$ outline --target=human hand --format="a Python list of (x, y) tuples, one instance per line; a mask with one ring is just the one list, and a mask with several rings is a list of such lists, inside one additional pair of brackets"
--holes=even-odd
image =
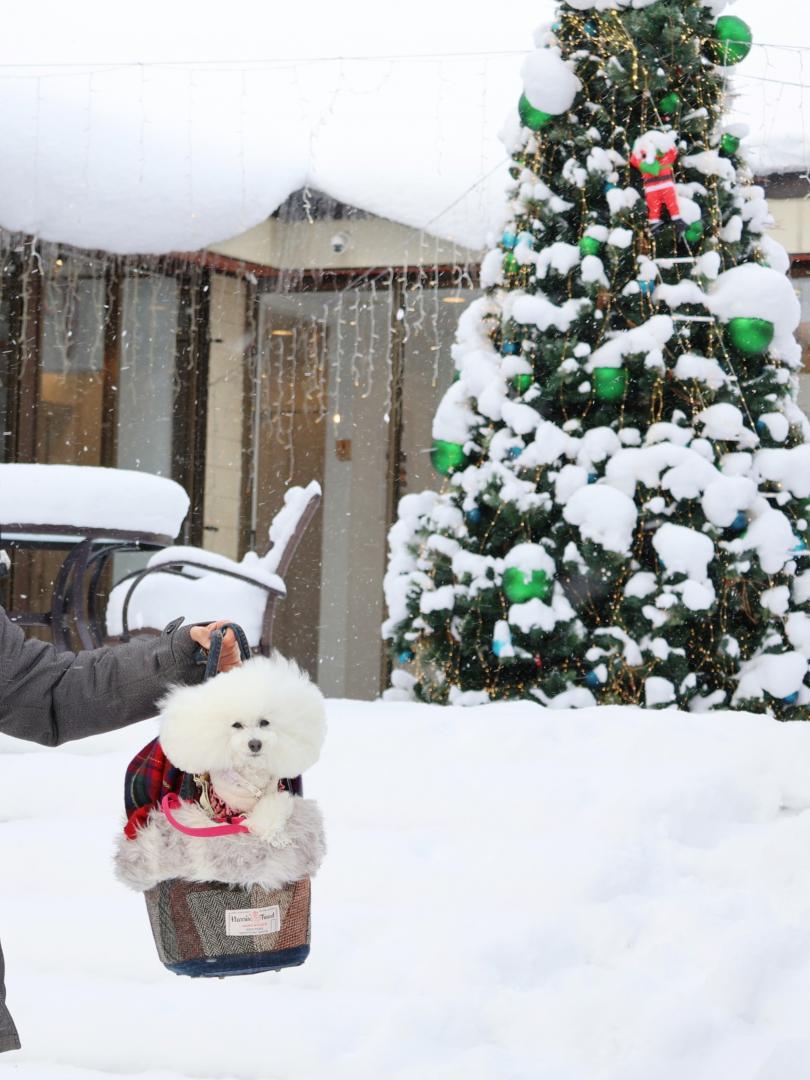
[[(223, 639), (219, 665), (219, 671), (225, 672), (241, 665), (241, 659), (239, 647), (235, 635), (232, 630), (227, 630)], [(230, 624), (233, 620), (223, 619), (204, 626), (191, 626), (190, 635), (192, 639), (207, 652), (210, 648), (212, 632), (216, 629)]]

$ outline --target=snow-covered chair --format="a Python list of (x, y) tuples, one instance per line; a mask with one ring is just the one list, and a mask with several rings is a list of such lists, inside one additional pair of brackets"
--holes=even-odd
[(107, 632), (112, 637), (126, 641), (134, 631), (159, 629), (178, 616), (182, 616), (185, 622), (199, 622), (226, 617), (242, 626), (252, 647), (267, 655), (272, 650), (272, 635), (276, 604), (287, 594), (284, 579), (298, 545), (321, 500), (321, 486), (313, 480), (306, 488), (294, 487), (286, 492), (283, 507), (274, 518), (269, 529), (270, 547), (264, 556), (250, 551), (238, 562), (220, 554), (189, 546), (169, 546), (151, 556), (146, 568), (123, 579), (111, 591), (106, 614)]

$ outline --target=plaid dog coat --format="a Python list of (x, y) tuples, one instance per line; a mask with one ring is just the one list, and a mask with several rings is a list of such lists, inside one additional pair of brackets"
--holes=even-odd
[(160, 742), (157, 737), (134, 756), (127, 768), (125, 778), (125, 811), (128, 818), (123, 832), (130, 839), (134, 839), (138, 829), (144, 825), (151, 810), (158, 806), (166, 794), (173, 793), (183, 800), (192, 801), (197, 799), (199, 788), (194, 776), (175, 767), (163, 752)]
[[(198, 777), (175, 767), (165, 754), (157, 737), (134, 756), (127, 768), (125, 778), (125, 811), (127, 819), (124, 832), (128, 839), (134, 840), (139, 828), (144, 826), (151, 811), (159, 806), (164, 796), (174, 792), (182, 801), (199, 801), (204, 794), (215, 822), (226, 821), (240, 814), (227, 806), (217, 795), (206, 776)], [(293, 793), (300, 792), (300, 783), (283, 779), (278, 782), (278, 791), (287, 790)]]

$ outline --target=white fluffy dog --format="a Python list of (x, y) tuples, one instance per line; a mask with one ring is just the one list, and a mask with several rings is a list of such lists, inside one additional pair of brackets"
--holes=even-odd
[(161, 703), (162, 717), (160, 741), (165, 754), (176, 767), (191, 774), (207, 774), (216, 797), (230, 809), (245, 814), (245, 824), (253, 834), (276, 847), (286, 847), (289, 841), (284, 830), (292, 810), (292, 795), (279, 789), (279, 779), (296, 777), (316, 762), (327, 730), (323, 695), (295, 663), (275, 653), (271, 658), (257, 657), (198, 686), (174, 688)]

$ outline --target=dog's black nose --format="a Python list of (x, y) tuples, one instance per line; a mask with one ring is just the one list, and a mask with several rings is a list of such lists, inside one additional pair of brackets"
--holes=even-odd
[(262, 742), (257, 739), (251, 739), (248, 743), (248, 747), (253, 753), (257, 753), (261, 750), (262, 746)]

